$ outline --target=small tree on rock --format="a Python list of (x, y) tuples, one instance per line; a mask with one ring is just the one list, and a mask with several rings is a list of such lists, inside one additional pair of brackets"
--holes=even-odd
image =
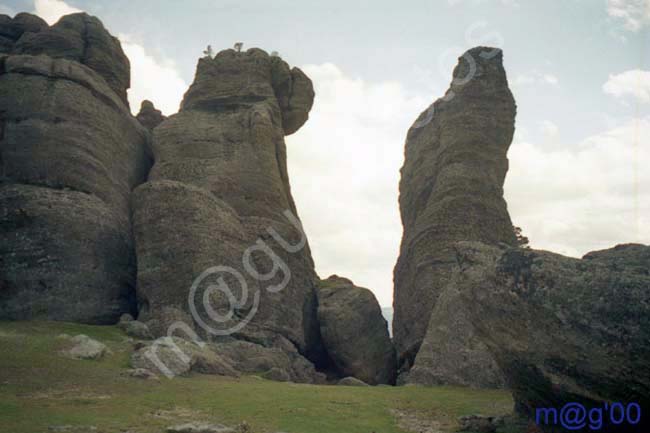
[(517, 246), (521, 248), (525, 248), (529, 249), (530, 248), (529, 241), (528, 237), (524, 236), (521, 228), (517, 226), (513, 226), (513, 230), (516, 237)]

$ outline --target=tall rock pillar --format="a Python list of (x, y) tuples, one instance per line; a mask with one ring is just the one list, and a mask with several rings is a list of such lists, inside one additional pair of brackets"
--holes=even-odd
[(413, 364), (427, 332), (432, 312), (449, 281), (456, 262), (453, 244), (458, 241), (475, 240), (489, 244), (514, 243), (515, 238), (503, 193), (503, 185), (508, 166), (507, 152), (513, 137), (516, 108), (514, 99), (508, 87), (500, 49), (477, 47), (465, 52), (454, 69), (452, 83), (444, 96), (422, 113), (408, 132), (405, 150), (405, 162), (401, 170), (399, 205), (404, 229), (399, 258), (394, 270), (394, 312), (393, 331), (399, 362), (403, 370), (408, 370)]

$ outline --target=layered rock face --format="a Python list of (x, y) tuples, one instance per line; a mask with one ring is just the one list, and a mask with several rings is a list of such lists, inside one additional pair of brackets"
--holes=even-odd
[[(518, 410), (534, 417), (535, 408), (553, 407), (560, 408), (567, 402), (580, 402), (590, 407), (602, 407), (605, 402), (638, 403), (644, 408), (644, 425), (647, 429), (650, 403), (650, 264), (650, 247), (636, 244), (620, 245), (611, 249), (587, 254), (581, 260), (547, 252), (521, 249), (502, 249), (477, 243), (462, 243), (457, 246), (459, 268), (456, 277), (457, 287), (477, 332), (496, 358), (512, 389)], [(608, 424), (602, 431), (625, 431), (626, 426)], [(638, 424), (630, 431), (647, 431)]]
[[(503, 185), (508, 166), (506, 154), (513, 136), (516, 108), (503, 68), (501, 50), (477, 46), (465, 53), (454, 70), (452, 83), (446, 94), (421, 115), (408, 132), (405, 151), (405, 161), (401, 174), (399, 203), (404, 229), (399, 258), (394, 271), (394, 311), (393, 332), (399, 363), (404, 371), (412, 366), (423, 341), (430, 340), (436, 347), (448, 337), (436, 335), (439, 329), (436, 324), (448, 319), (438, 319), (427, 332), (432, 313), (444, 289), (449, 283), (455, 262), (454, 242), (465, 240), (478, 240), (489, 244), (514, 243), (515, 238), (503, 194)], [(461, 378), (457, 375), (473, 365), (459, 353), (450, 363), (457, 366), (454, 372), (430, 371), (419, 377), (437, 377), (444, 383), (467, 383), (475, 380), (471, 377)], [(455, 329), (453, 333), (467, 341), (459, 343), (468, 349), (481, 343), (473, 343), (471, 325), (458, 318), (458, 326), (466, 329)], [(422, 360), (414, 362), (424, 369), (435, 367), (430, 357), (423, 356)], [(453, 309), (442, 306), (439, 313), (454, 316)], [(488, 381), (498, 382), (499, 378), (484, 378)], [(453, 356), (454, 351), (450, 350), (447, 355)]]
[(131, 232), (129, 197), (131, 190), (145, 179), (150, 163), (147, 132), (131, 115), (125, 102), (130, 67), (116, 39), (109, 35), (97, 19), (84, 14), (68, 15), (51, 28), (35, 16), (20, 14), (14, 18), (0, 17), (0, 32), (4, 54), (0, 55), (0, 154), (2, 182), (0, 188), (0, 319), (40, 318), (95, 323), (114, 323), (122, 312), (134, 310), (135, 262)]
[(382, 316), (379, 304), (371, 291), (354, 285), (350, 280), (334, 275), (320, 282), (318, 298), (318, 317), (322, 338), (329, 357), (339, 374), (345, 376), (352, 376), (368, 384), (394, 384), (396, 371), (395, 351), (389, 336), (386, 321)]
[(284, 135), (294, 132), (306, 121), (314, 96), (311, 81), (297, 68), (290, 69), (285, 62), (256, 48), (240, 53), (233, 50), (222, 51), (214, 58), (199, 59), (195, 80), (185, 95), (180, 112), (166, 119), (155, 128), (153, 135), (154, 164), (148, 183), (135, 190), (133, 201), (138, 262), (138, 288), (141, 316), (160, 335), (175, 321), (181, 319), (192, 325), (197, 331), (213, 338), (228, 336), (266, 346), (274, 346), (278, 336), (287, 340), (302, 354), (318, 360), (320, 344), (316, 315), (316, 275), (308, 246), (297, 216), (288, 181)]

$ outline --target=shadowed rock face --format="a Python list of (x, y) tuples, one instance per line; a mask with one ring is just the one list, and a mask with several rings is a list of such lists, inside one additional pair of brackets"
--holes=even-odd
[(381, 313), (381, 308), (371, 290), (355, 286), (350, 280), (333, 275), (320, 283), (318, 294), (318, 317), (323, 343), (330, 358), (336, 367), (338, 373), (343, 376), (353, 376), (369, 384), (394, 384), (396, 368), (395, 352), (388, 333), (387, 324)]
[[(227, 265), (232, 271), (211, 274), (197, 289), (197, 313), (189, 321), (198, 332), (216, 338), (204, 325), (223, 331), (235, 328), (233, 337), (271, 347), (279, 336), (289, 341), (304, 355), (317, 360), (320, 343), (316, 315), (316, 276), (308, 245), (300, 227), (288, 181), (284, 136), (298, 129), (307, 118), (314, 95), (310, 80), (296, 68), (291, 69), (279, 58), (270, 56), (260, 49), (251, 49), (245, 52), (222, 51), (213, 59), (199, 59), (195, 80), (185, 95), (180, 112), (164, 120), (153, 131), (154, 166), (147, 183), (136, 190), (133, 200), (138, 262), (138, 289), (142, 319), (160, 324), (152, 327), (163, 333), (169, 322), (167, 309), (174, 308), (177, 316), (191, 317), (188, 297), (193, 282), (208, 268)], [(222, 276), (237, 301), (233, 316), (217, 324), (202, 301), (205, 290)], [(206, 296), (213, 311), (226, 315), (230, 309), (230, 300), (224, 291), (213, 291)], [(281, 284), (281, 291), (270, 287)]]
[(139, 122), (146, 128), (151, 131), (166, 119), (166, 116), (163, 115), (161, 111), (155, 108), (154, 104), (151, 101), (145, 100), (142, 101), (140, 110), (136, 117)]
[[(503, 184), (508, 166), (506, 154), (514, 133), (515, 103), (509, 88), (503, 67), (501, 50), (477, 46), (465, 53), (454, 70), (452, 83), (447, 93), (419, 117), (408, 132), (405, 151), (405, 163), (401, 170), (400, 193), (399, 203), (404, 229), (399, 259), (394, 270), (394, 311), (393, 332), (399, 363), (405, 371), (411, 366), (426, 335), (430, 317), (439, 297), (449, 281), (455, 262), (453, 245), (456, 241), (477, 240), (490, 244), (515, 243), (515, 238), (503, 194)], [(455, 362), (463, 362), (459, 356)]]
[(46, 55), (54, 59), (63, 58), (85, 65), (99, 74), (128, 108), (127, 90), (130, 86), (130, 64), (120, 45), (118, 39), (109, 34), (99, 19), (84, 13), (76, 13), (62, 17), (57, 23), (50, 27), (40, 18), (29, 14), (21, 13), (12, 19), (5, 15), (0, 15), (0, 53), (13, 54)]
[[(128, 75), (128, 63), (98, 60), (103, 49), (114, 50), (120, 46), (103, 28), (97, 19), (83, 14), (67, 16), (51, 29), (35, 16), (20, 14), (13, 19), (0, 18), (0, 34), (13, 41), (10, 51), (31, 53), (0, 55), (0, 208), (0, 319), (26, 319), (35, 318), (95, 323), (114, 323), (122, 312), (135, 312), (135, 260), (131, 233), (129, 197), (131, 190), (145, 179), (150, 164), (148, 133), (131, 115), (122, 98), (126, 83), (115, 88), (104, 78)], [(110, 42), (110, 46), (87, 47), (84, 58), (68, 54), (68, 31), (59, 39), (44, 37), (56, 28), (85, 22), (89, 27), (82, 38)]]
[[(650, 263), (650, 247), (636, 244), (620, 245), (611, 249), (587, 254), (581, 260), (543, 251), (498, 248), (476, 243), (462, 243), (457, 246), (459, 267), (456, 279), (458, 290), (477, 332), (497, 360), (515, 397), (516, 407), (525, 414), (534, 415), (536, 407), (560, 407), (567, 402), (581, 402), (591, 407), (600, 406), (605, 402), (640, 403), (643, 408), (645, 428), (634, 425), (631, 431), (647, 431), (650, 402)], [(610, 425), (603, 430), (624, 431), (625, 426)]]

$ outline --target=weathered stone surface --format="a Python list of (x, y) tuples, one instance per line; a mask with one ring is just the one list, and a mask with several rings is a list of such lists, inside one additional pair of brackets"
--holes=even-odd
[(467, 310), (459, 295), (453, 274), (449, 285), (443, 290), (438, 299), (432, 313), (427, 334), (417, 355), (414, 366), (405, 376), (404, 382), (409, 383), (432, 386), (439, 385), (453, 385), (483, 388), (501, 388), (505, 386), (505, 380), (492, 354), (488, 351), (486, 346), (476, 334)]
[(83, 65), (63, 58), (54, 59), (46, 55), (11, 55), (0, 58), (3, 65), (0, 75), (0, 216), (0, 286), (0, 318), (9, 319), (37, 318), (95, 323), (114, 323), (122, 312), (134, 311), (135, 261), (130, 225), (129, 195), (132, 188), (144, 180), (150, 164), (147, 132), (131, 115), (126, 106), (98, 73)]
[(34, 15), (26, 13), (18, 13), (13, 19), (6, 15), (0, 15), (0, 53), (4, 53), (8, 54), (12, 52), (15, 43), (25, 32), (38, 32), (48, 27), (47, 23), (40, 18)]
[(243, 373), (254, 374), (261, 374), (271, 380), (279, 380), (300, 383), (323, 383), (326, 377), (316, 371), (313, 364), (306, 359), (294, 348), (292, 344), (281, 337), (277, 337), (280, 341), (265, 346), (246, 341), (236, 340), (214, 344), (214, 351)]
[(337, 385), (344, 386), (366, 387), (369, 386), (368, 384), (363, 381), (356, 378), (357, 377), (348, 376), (338, 381)]
[(186, 375), (191, 371), (199, 373), (238, 377), (240, 373), (232, 367), (228, 360), (216, 353), (213, 346), (203, 343), (199, 344), (194, 342), (175, 337), (162, 337), (149, 344), (145, 345), (132, 353), (130, 360), (130, 364), (133, 369), (143, 369), (170, 377), (181, 375)]
[[(75, 13), (61, 18), (57, 23), (50, 27), (44, 26), (40, 19), (26, 14), (17, 16), (12, 22), (4, 25), (0, 21), (0, 28), (18, 28), (23, 30), (12, 49), (13, 54), (45, 55), (51, 58), (64, 58), (86, 66), (98, 73), (124, 104), (128, 106), (127, 90), (130, 86), (130, 66), (129, 61), (122, 49), (118, 39), (110, 35), (99, 19), (84, 13)], [(0, 34), (5, 33), (0, 29)]]
[(129, 336), (137, 339), (146, 340), (153, 339), (153, 335), (146, 324), (140, 321), (132, 321), (124, 322), (119, 324), (121, 329)]
[(139, 122), (146, 128), (151, 131), (152, 130), (166, 119), (166, 115), (165, 117), (160, 110), (156, 109), (153, 103), (148, 100), (142, 101), (140, 110), (136, 117)]
[[(460, 268), (457, 274), (458, 289), (478, 333), (499, 363), (513, 392), (518, 410), (534, 417), (535, 408), (546, 407), (561, 408), (566, 402), (580, 402), (592, 407), (608, 402), (637, 402), (644, 408), (644, 427), (649, 423), (646, 410), (650, 405), (650, 327), (650, 247), (641, 245), (620, 245), (612, 249), (588, 254), (581, 260), (547, 252), (522, 249), (501, 249), (477, 243), (461, 243), (457, 248)], [(614, 426), (616, 431), (624, 431), (624, 426)], [(646, 431), (640, 425), (631, 431)]]
[(69, 341), (73, 346), (69, 349), (64, 351), (63, 354), (68, 357), (76, 359), (96, 360), (102, 358), (108, 351), (106, 345), (85, 335), (81, 334), (70, 339)]
[(438, 100), (416, 120), (407, 135), (404, 165), (401, 170), (400, 193), (399, 201), (404, 231), (399, 258), (394, 271), (394, 311), (393, 334), (400, 366), (405, 370), (411, 366), (425, 336), (430, 317), (439, 296), (448, 283), (454, 264), (453, 244), (457, 241), (476, 240), (490, 244), (515, 243), (515, 238), (503, 195), (503, 184), (508, 165), (506, 154), (514, 133), (515, 103), (510, 91), (502, 64), (502, 52), (497, 49), (478, 47), (468, 51), (460, 60), (454, 71), (452, 83), (444, 97)]
[(396, 369), (395, 351), (389, 336), (386, 321), (382, 316), (379, 304), (371, 291), (354, 285), (350, 280), (333, 275), (320, 283), (318, 294), (318, 316), (323, 343), (330, 358), (341, 376), (353, 376), (369, 384), (394, 384)]
[(166, 432), (169, 433), (236, 433), (235, 429), (220, 424), (216, 424), (204, 423), (199, 422), (197, 423), (191, 423), (181, 424), (173, 426), (167, 428)]
[[(311, 82), (280, 59), (256, 48), (240, 53), (227, 49), (216, 56), (199, 60), (195, 79), (185, 96), (179, 113), (165, 120), (153, 130), (153, 150), (156, 162), (149, 176), (149, 182), (135, 191), (133, 200), (138, 262), (138, 280), (141, 320), (145, 320), (156, 335), (164, 335), (170, 322), (165, 309), (173, 308), (176, 316), (185, 316), (190, 327), (207, 339), (228, 335), (270, 347), (280, 335), (302, 354), (314, 360), (318, 360), (320, 344), (316, 315), (316, 275), (308, 246), (297, 217), (288, 181), (284, 135), (305, 120), (313, 98)], [(214, 289), (221, 276), (227, 287)], [(303, 121), (297, 112), (305, 111)], [(289, 119), (283, 127), (283, 115)], [(228, 315), (223, 321), (218, 315)]]
[(0, 186), (0, 318), (15, 320), (38, 318), (42, 319), (75, 321), (87, 323), (114, 323), (122, 312), (132, 310), (134, 306), (135, 266), (127, 219), (118, 214), (96, 196), (77, 191), (55, 189), (32, 185), (7, 183)]
[(283, 124), (284, 135), (288, 135), (298, 130), (306, 121), (314, 100), (314, 93), (311, 81), (299, 68), (290, 69), (287, 63), (277, 56), (270, 56), (264, 51), (258, 48), (253, 48), (241, 53), (231, 49), (219, 52), (214, 59), (206, 58), (199, 59), (195, 79), (185, 96), (181, 106), (181, 111), (194, 110), (209, 111), (213, 112), (241, 108), (249, 108), (258, 103), (266, 101), (281, 111), (281, 118), (277, 119)]

